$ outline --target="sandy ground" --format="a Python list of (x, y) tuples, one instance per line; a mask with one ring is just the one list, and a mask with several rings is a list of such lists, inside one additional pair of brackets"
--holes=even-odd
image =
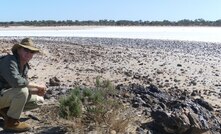
[[(33, 37), (34, 42), (42, 51), (42, 53), (35, 55), (32, 61), (30, 62), (31, 68), (29, 75), (30, 80), (37, 83), (49, 83), (49, 79), (56, 76), (61, 82), (61, 86), (75, 87), (76, 86), (93, 86), (95, 82), (96, 77), (100, 77), (104, 79), (112, 81), (115, 85), (122, 84), (127, 84), (137, 83), (148, 86), (151, 82), (156, 85), (165, 90), (171, 90), (176, 89), (187, 90), (191, 92), (195, 91), (200, 95), (196, 96), (203, 98), (210, 103), (217, 109), (221, 109), (221, 78), (220, 74), (221, 70), (220, 54), (219, 49), (221, 44), (215, 44), (199, 42), (160, 41), (150, 40), (120, 40), (109, 39), (77, 38), (37, 38)], [(0, 40), (0, 50), (1, 54), (5, 54), (10, 51), (10, 49), (15, 41), (13, 39), (21, 40), (16, 37), (2, 38)]]
[[(126, 84), (137, 83), (148, 85), (145, 79), (150, 79), (151, 83), (157, 84), (157, 85), (166, 90), (176, 88), (183, 90), (196, 91), (200, 92), (202, 96), (214, 105), (221, 105), (220, 93), (221, 87), (221, 76), (220, 78), (221, 66), (219, 52), (208, 52), (203, 48), (198, 49), (197, 46), (189, 52), (185, 52), (182, 47), (188, 47), (185, 43), (179, 48), (166, 48), (165, 46), (157, 49), (141, 45), (135, 46), (114, 44), (110, 45), (101, 45), (102, 43), (88, 45), (69, 42), (53, 41), (53, 39), (49, 39), (49, 41), (35, 39), (36, 45), (42, 49), (42, 53), (34, 56), (34, 59), (30, 62), (32, 68), (29, 74), (30, 79), (37, 83), (48, 82), (51, 77), (56, 77), (61, 81), (62, 85), (69, 86), (83, 85), (86, 86), (93, 86), (95, 81), (96, 77), (101, 77), (110, 80), (117, 85), (118, 84), (122, 83)], [(8, 51), (13, 44), (13, 42), (8, 42), (7, 47), (5, 49), (5, 43), (2, 41), (0, 45), (4, 45), (1, 49)], [(199, 43), (189, 45), (200, 45)], [(168, 43), (175, 44), (172, 42), (165, 42)], [(210, 47), (211, 44), (206, 44)], [(214, 45), (215, 48), (218, 45)]]

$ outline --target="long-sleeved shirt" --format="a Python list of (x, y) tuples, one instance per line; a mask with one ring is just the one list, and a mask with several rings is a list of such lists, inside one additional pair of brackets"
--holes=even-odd
[(25, 65), (23, 70), (20, 69), (20, 64), (18, 55), (14, 54), (15, 55), (7, 55), (1, 58), (0, 59), (0, 90), (4, 88), (5, 89), (9, 88), (24, 87), (28, 85), (27, 74), (29, 69), (29, 65), (27, 64)]

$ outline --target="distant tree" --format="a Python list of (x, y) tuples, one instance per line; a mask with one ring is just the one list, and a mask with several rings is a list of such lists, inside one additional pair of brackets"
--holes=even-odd
[(205, 20), (203, 19), (196, 19), (195, 18), (194, 23), (196, 26), (201, 26), (205, 25)]
[(167, 20), (159, 21), (150, 21), (146, 20), (146, 21), (139, 20), (135, 21), (125, 20), (117, 20), (119, 21), (112, 20), (108, 20), (106, 19), (97, 21), (91, 20), (82, 21), (76, 20), (75, 21), (71, 20), (64, 20), (60, 21), (50, 20), (36, 20), (30, 21), (28, 20), (17, 22), (12, 21), (8, 22), (0, 22), (0, 26), (6, 26), (4, 27), (11, 26), (63, 26), (82, 25), (95, 25), (114, 26), (221, 26), (221, 19), (214, 21), (207, 21), (201, 18), (199, 19), (191, 20), (185, 19), (174, 22), (176, 21), (172, 21)]
[(221, 19), (218, 20), (214, 21), (216, 22), (212, 22), (212, 25), (215, 26), (221, 26)]
[(179, 26), (189, 26), (193, 25), (193, 21), (186, 19), (184, 19), (177, 22), (178, 27)]

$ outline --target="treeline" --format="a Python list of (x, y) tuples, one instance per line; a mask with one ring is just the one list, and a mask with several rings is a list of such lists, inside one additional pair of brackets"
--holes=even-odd
[(17, 21), (4, 22), (0, 22), (0, 26), (6, 26), (4, 27), (11, 26), (85, 26), (90, 25), (109, 26), (221, 26), (221, 19), (214, 21), (209, 21), (202, 19), (198, 19), (194, 20), (182, 19), (184, 20), (174, 21), (170, 21), (166, 20), (160, 21), (146, 21), (138, 20), (140, 21), (121, 20), (116, 21), (112, 20), (106, 20), (92, 21), (90, 20), (86, 21), (82, 21), (74, 20), (76, 21), (70, 20), (60, 21), (48, 20), (44, 20), (36, 21), (38, 20), (30, 21), (23, 21), (15, 22)]

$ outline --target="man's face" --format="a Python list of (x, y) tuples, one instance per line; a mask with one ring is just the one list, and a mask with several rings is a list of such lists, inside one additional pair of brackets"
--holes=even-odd
[(18, 51), (19, 56), (21, 61), (23, 61), (25, 63), (29, 62), (32, 58), (35, 52), (30, 50), (26, 48), (20, 48)]

